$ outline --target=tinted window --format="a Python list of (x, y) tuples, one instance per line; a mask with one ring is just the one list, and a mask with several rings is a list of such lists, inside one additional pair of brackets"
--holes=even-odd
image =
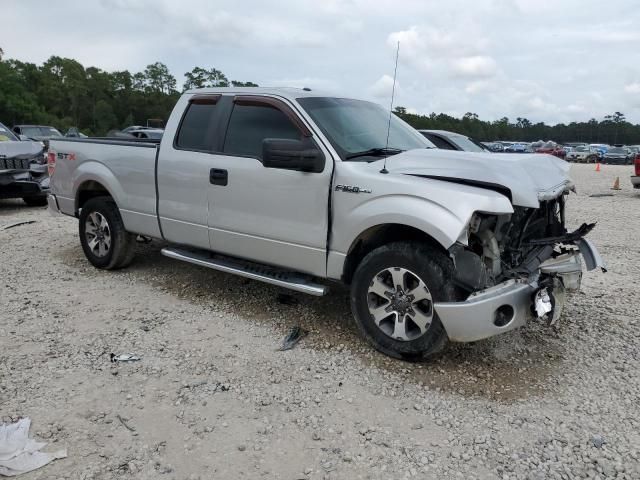
[(213, 149), (214, 129), (214, 112), (216, 105), (209, 103), (191, 103), (188, 108), (181, 123), (176, 142), (176, 146), (181, 149), (210, 151)]
[(453, 145), (444, 139), (436, 135), (430, 134), (425, 134), (429, 140), (435, 144), (437, 148), (441, 149), (454, 150), (458, 150)]
[(233, 109), (226, 135), (224, 147), (224, 152), (233, 155), (238, 155), (262, 158), (262, 141), (267, 138), (290, 139), (301, 140), (301, 133), (284, 113), (274, 107), (236, 104)]

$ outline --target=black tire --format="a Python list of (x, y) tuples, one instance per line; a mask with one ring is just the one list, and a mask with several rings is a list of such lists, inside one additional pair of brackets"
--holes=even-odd
[[(135, 254), (135, 235), (126, 231), (117, 206), (111, 197), (103, 196), (89, 199), (82, 208), (79, 217), (79, 234), (82, 247), (86, 257), (94, 267), (109, 270), (118, 269), (128, 266), (132, 261)], [(86, 232), (87, 220), (93, 213), (97, 213), (106, 219), (110, 237), (110, 245), (105, 255), (101, 256), (97, 255), (89, 245)]]
[(375, 322), (369, 308), (371, 299), (369, 289), (377, 274), (387, 269), (406, 269), (417, 276), (428, 288), (433, 302), (444, 301), (456, 301), (457, 291), (453, 284), (453, 266), (451, 260), (436, 247), (424, 243), (412, 242), (397, 242), (380, 247), (369, 253), (361, 262), (355, 272), (351, 287), (351, 308), (360, 332), (371, 345), (381, 352), (392, 357), (408, 361), (417, 361), (424, 360), (442, 350), (448, 341), (446, 332), (436, 312), (431, 307), (432, 321), (423, 334), (414, 339), (398, 340), (383, 331)]
[(29, 197), (23, 197), (22, 200), (29, 206), (46, 206), (47, 204), (47, 197), (45, 196), (33, 196)]

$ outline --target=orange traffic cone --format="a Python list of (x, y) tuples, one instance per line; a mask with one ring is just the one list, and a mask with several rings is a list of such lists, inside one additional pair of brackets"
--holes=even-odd
[(620, 182), (619, 177), (616, 177), (616, 180), (615, 180), (612, 188), (610, 189), (615, 190), (621, 190), (620, 186)]
[(598, 172), (600, 172), (600, 162), (597, 162), (595, 171)]

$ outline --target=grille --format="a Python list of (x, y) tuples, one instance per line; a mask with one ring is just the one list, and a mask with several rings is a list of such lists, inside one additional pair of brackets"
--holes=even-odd
[(0, 169), (17, 169), (28, 170), (30, 166), (32, 159), (5, 158), (0, 158)]

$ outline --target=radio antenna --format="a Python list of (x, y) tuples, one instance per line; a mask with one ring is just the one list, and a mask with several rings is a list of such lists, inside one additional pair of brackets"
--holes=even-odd
[[(397, 45), (394, 72), (392, 92), (390, 107), (388, 123), (387, 135), (386, 140), (385, 150), (388, 149), (389, 140), (390, 132), (390, 125), (392, 116), (395, 91), (396, 82), (399, 51), (400, 42), (398, 40)], [(387, 174), (389, 173), (386, 167), (387, 156), (385, 153), (383, 168), (379, 173)]]

